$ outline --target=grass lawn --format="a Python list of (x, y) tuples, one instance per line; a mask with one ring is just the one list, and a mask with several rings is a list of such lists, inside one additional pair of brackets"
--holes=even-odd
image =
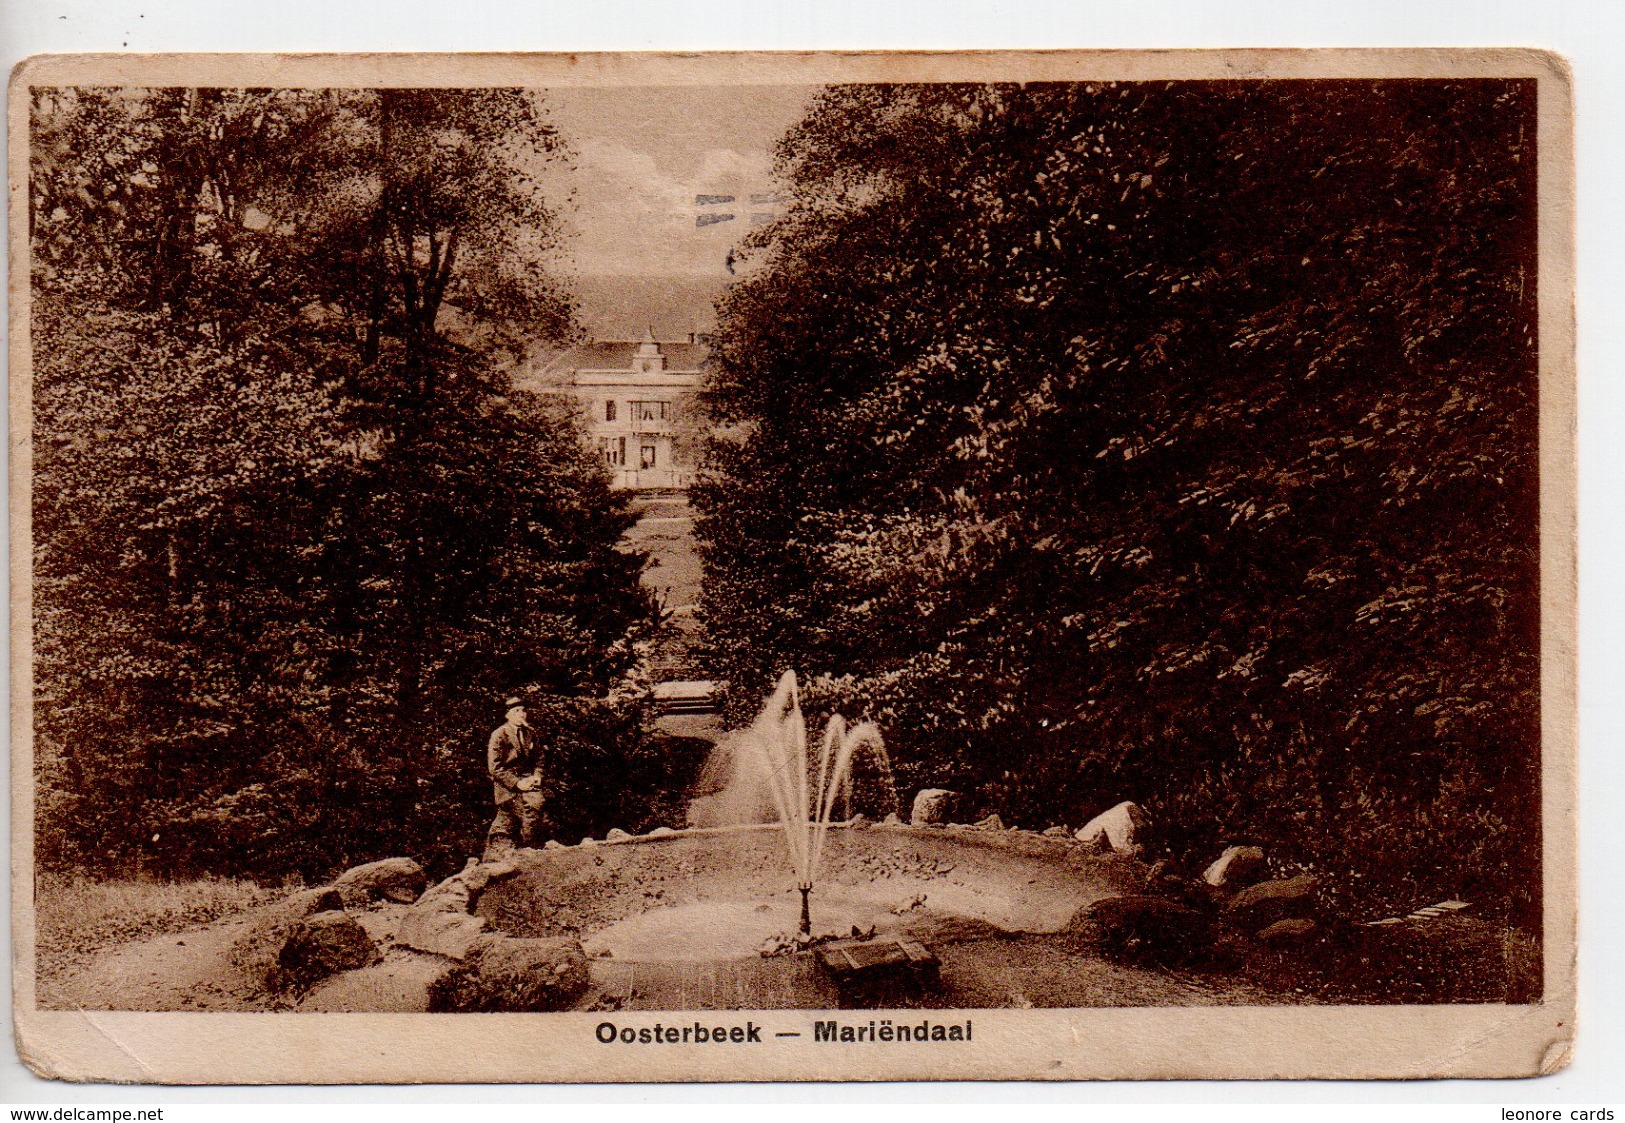
[(36, 925), (39, 975), (69, 968), (74, 961), (99, 949), (156, 935), (196, 927), (286, 895), (296, 886), (269, 887), (242, 880), (207, 878), (178, 882), (138, 878), (99, 881), (76, 873), (40, 873), (35, 880)]

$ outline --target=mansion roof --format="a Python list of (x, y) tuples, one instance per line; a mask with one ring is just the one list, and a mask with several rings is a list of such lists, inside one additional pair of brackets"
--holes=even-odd
[[(635, 366), (633, 361), (644, 341), (627, 340), (623, 341), (594, 341), (573, 346), (546, 363), (546, 371), (562, 373), (581, 371), (632, 371)], [(707, 353), (705, 344), (685, 341), (677, 342), (658, 341), (658, 348), (666, 360), (665, 374), (698, 374)]]

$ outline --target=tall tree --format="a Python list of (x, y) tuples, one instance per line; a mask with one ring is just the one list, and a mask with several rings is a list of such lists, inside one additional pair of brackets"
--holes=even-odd
[(832, 88), (780, 150), (794, 203), (761, 237), (753, 272), (725, 298), (708, 401), (725, 427), (700, 494), (710, 631), (729, 677), (748, 691), (785, 664), (815, 675), (812, 697), (879, 718), (913, 779), (966, 785), (1017, 819), (1082, 818), (1123, 797), (1147, 802), (1178, 845), (1203, 848), (1244, 836), (1360, 877), (1340, 882), (1371, 902), (1406, 903), (1426, 892), (1486, 890), (1535, 915), (1538, 762), (1533, 89), (1520, 82), (1225, 83)]
[(525, 334), (566, 332), (571, 309), (541, 268), (553, 217), (529, 170), (561, 149), (532, 95), (517, 91), (36, 90), (30, 186), (35, 373), (36, 709), (45, 859), (321, 875), (337, 862), (404, 851), (451, 860), (475, 844), (484, 810), (478, 735), (499, 692), (536, 679), (560, 694), (600, 695), (631, 660), (629, 633), (647, 613), (634, 559), (614, 549), (628, 515), (559, 406), (512, 389), (504, 349)]

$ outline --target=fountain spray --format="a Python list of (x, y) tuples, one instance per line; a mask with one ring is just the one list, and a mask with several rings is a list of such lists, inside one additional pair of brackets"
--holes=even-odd
[(799, 702), (799, 688), (794, 672), (786, 670), (754, 724), (737, 735), (736, 749), (749, 760), (765, 781), (783, 832), (789, 861), (801, 895), (800, 933), (811, 936), (810, 895), (814, 884), (832, 811), (840, 795), (850, 786), (853, 755), (862, 747), (871, 750), (889, 778), (890, 768), (878, 727), (866, 722), (850, 729), (839, 714), (830, 720), (819, 748), (816, 776), (811, 769), (806, 726)]

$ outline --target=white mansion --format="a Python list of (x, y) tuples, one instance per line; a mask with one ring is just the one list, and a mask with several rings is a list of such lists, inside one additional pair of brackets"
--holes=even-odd
[(587, 416), (589, 437), (614, 474), (615, 487), (641, 490), (686, 488), (691, 482), (693, 427), (690, 401), (700, 382), (705, 347), (690, 335), (686, 341), (656, 341), (651, 328), (640, 341), (601, 340), (572, 347), (546, 365), (575, 396)]

